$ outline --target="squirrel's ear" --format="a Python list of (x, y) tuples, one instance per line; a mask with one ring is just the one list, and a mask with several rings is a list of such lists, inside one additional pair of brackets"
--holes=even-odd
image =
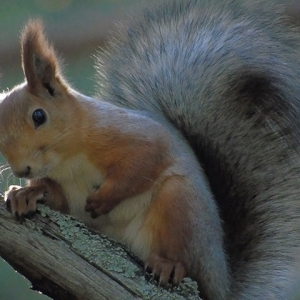
[(32, 20), (27, 23), (21, 35), (22, 57), (22, 66), (28, 85), (29, 91), (35, 95), (40, 97), (47, 96), (56, 96), (63, 92), (67, 88), (60, 73), (60, 69), (58, 61), (53, 48), (47, 41), (43, 32), (43, 23), (39, 20)]

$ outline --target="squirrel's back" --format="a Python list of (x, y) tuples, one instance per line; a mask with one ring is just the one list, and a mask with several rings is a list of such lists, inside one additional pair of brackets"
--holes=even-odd
[(229, 299), (285, 299), (297, 275), (297, 258), (300, 247), (299, 173), (300, 169), (299, 151), (300, 131), (299, 117), (300, 109), (300, 70), (299, 39), (293, 30), (284, 25), (275, 11), (261, 10), (261, 4), (247, 8), (231, 0), (224, 4), (201, 0), (169, 0), (154, 8), (145, 11), (142, 18), (137, 20), (120, 35), (120, 40), (99, 56), (98, 63), (99, 94), (101, 98), (121, 106), (147, 111), (165, 118), (182, 132), (183, 136), (192, 146), (206, 173), (219, 208), (226, 236), (225, 243), (234, 280)]

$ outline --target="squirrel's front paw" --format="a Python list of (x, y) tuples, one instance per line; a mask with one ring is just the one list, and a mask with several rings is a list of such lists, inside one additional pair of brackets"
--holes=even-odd
[(12, 213), (15, 217), (22, 220), (25, 217), (29, 217), (33, 215), (36, 211), (37, 204), (44, 201), (46, 195), (46, 191), (37, 186), (30, 186), (22, 187), (13, 185), (9, 187), (9, 190), (5, 192), (5, 200), (7, 204), (7, 207)]
[(178, 285), (186, 275), (186, 272), (184, 267), (182, 263), (178, 262), (174, 262), (170, 260), (161, 257), (155, 254), (151, 254), (145, 263), (145, 270), (152, 275), (152, 277), (157, 279), (159, 285), (166, 285), (169, 283), (173, 285)]
[(115, 206), (114, 203), (108, 202), (110, 201), (102, 200), (101, 198), (97, 192), (95, 192), (88, 196), (86, 203), (85, 210), (91, 214), (89, 215), (93, 218), (96, 218), (101, 215), (109, 213)]

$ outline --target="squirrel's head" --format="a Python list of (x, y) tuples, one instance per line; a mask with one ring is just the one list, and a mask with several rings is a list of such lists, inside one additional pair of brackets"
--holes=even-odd
[(52, 47), (46, 40), (43, 33), (43, 27), (41, 21), (30, 21), (24, 28), (21, 39), (22, 51), (22, 64), (25, 77), (25, 82), (0, 97), (0, 151), (7, 160), (16, 176), (30, 178), (34, 177), (47, 176), (51, 169), (60, 162), (62, 153), (69, 156), (76, 147), (72, 144), (77, 140), (73, 136), (76, 132), (76, 123), (80, 124), (80, 118), (76, 114), (78, 102), (76, 102), (72, 92), (64, 80), (61, 74), (58, 60)]

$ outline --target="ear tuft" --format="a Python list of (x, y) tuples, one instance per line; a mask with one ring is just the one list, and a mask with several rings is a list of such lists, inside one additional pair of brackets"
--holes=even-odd
[(47, 41), (43, 32), (44, 28), (41, 20), (30, 20), (23, 30), (21, 37), (22, 55), (22, 66), (28, 85), (29, 91), (38, 96), (42, 96), (46, 93), (51, 96), (54, 96), (62, 91), (65, 87), (60, 71), (59, 63), (52, 46)]

